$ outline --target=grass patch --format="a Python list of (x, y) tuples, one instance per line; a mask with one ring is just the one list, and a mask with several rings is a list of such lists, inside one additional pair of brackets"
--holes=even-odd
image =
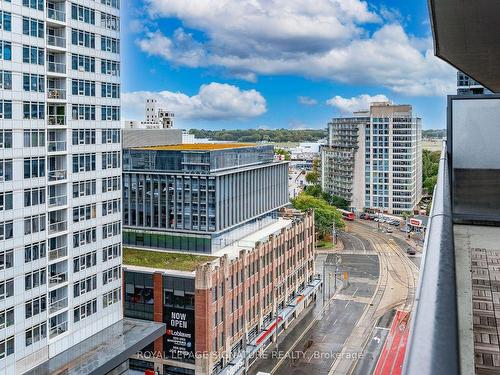
[(332, 242), (333, 241), (318, 240), (316, 243), (316, 248), (333, 248), (334, 246)]
[(156, 268), (169, 269), (181, 271), (194, 271), (197, 265), (211, 261), (217, 258), (212, 256), (196, 255), (143, 250), (130, 248), (123, 248), (123, 265), (129, 265)]

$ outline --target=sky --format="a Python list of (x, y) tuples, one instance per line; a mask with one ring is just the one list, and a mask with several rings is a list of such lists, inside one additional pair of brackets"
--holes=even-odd
[(380, 0), (367, 2), (359, 0), (125, 0), (122, 7), (122, 111), (124, 120), (142, 120), (145, 98), (156, 97), (162, 107), (175, 112), (175, 127), (188, 129), (195, 128), (210, 130), (225, 129), (288, 128), (293, 129), (324, 128), (331, 117), (350, 115), (354, 111), (368, 108), (370, 102), (390, 100), (396, 104), (412, 104), (416, 115), (422, 118), (424, 129), (445, 128), (446, 95), (456, 93), (456, 70), (434, 56), (426, 0)]

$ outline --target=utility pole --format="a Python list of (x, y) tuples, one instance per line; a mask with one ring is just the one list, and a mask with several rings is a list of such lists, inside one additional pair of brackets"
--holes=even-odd
[(333, 221), (332, 226), (332, 241), (335, 246), (337, 243), (337, 237), (335, 221)]

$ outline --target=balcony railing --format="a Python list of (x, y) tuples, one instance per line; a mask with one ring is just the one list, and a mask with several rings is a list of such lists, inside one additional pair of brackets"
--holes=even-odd
[(60, 10), (53, 9), (47, 8), (47, 17), (50, 19), (62, 22), (65, 22), (65, 12)]
[(48, 125), (53, 125), (62, 126), (66, 125), (66, 120), (65, 115), (48, 115)]
[(66, 141), (49, 141), (47, 145), (48, 149), (48, 152), (59, 152), (66, 151)]
[(67, 171), (65, 170), (49, 170), (48, 173), (48, 178), (49, 182), (64, 180), (67, 178)]
[(50, 60), (47, 64), (47, 70), (50, 72), (56, 73), (60, 73), (62, 74), (66, 73), (66, 65), (65, 63), (55, 62), (50, 62)]
[(49, 195), (48, 206), (50, 207), (54, 207), (66, 205), (67, 201), (67, 196), (65, 195), (60, 195), (62, 196), (50, 197)]
[(68, 329), (68, 322), (66, 321), (67, 322), (62, 322), (55, 326), (51, 327), (50, 328), (49, 332), (49, 336), (51, 339), (67, 331)]
[(52, 35), (47, 35), (47, 43), (48, 45), (57, 47), (64, 48), (66, 47), (66, 41), (65, 37)]
[(49, 261), (51, 261), (67, 256), (67, 246), (65, 245), (58, 248), (49, 250)]
[(47, 98), (50, 99), (62, 100), (66, 99), (66, 90), (64, 89), (53, 88), (49, 88), (47, 94)]
[(49, 287), (52, 287), (63, 283), (67, 281), (68, 280), (67, 275), (67, 273), (63, 272), (59, 272), (61, 273), (54, 273), (50, 275), (49, 280)]
[(448, 166), (446, 143), (444, 145), (439, 166), (439, 172), (433, 198), (432, 211), (429, 218), (428, 229), (424, 245), (419, 285), (416, 295), (410, 336), (407, 347), (404, 369), (403, 373), (411, 375), (430, 374), (438, 375), (453, 374), (459, 374), (458, 328), (456, 279), (455, 274), (455, 256), (450, 187), (450, 172)]
[(68, 298), (66, 297), (63, 298), (56, 301), (51, 302), (49, 308), (49, 313), (52, 314), (58, 311), (67, 307), (68, 305)]
[(67, 222), (65, 221), (60, 221), (62, 222), (50, 223), (49, 224), (49, 234), (53, 234), (61, 232), (66, 230), (67, 228)]

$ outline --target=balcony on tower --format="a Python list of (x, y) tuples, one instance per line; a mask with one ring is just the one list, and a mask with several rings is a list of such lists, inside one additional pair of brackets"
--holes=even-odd
[(50, 76), (54, 75), (57, 76), (66, 74), (66, 56), (64, 52), (48, 52), (46, 60), (47, 60), (47, 75)]
[(67, 230), (67, 214), (66, 210), (62, 209), (64, 210), (60, 210), (49, 212), (49, 235), (56, 235)]
[(65, 155), (58, 155), (54, 156), (49, 156), (48, 161), (48, 182), (55, 182), (65, 180), (67, 179), (67, 164)]
[(51, 126), (66, 126), (65, 106), (63, 105), (50, 104), (47, 106), (48, 120), (48, 125)]
[(64, 26), (60, 27), (51, 26), (47, 26), (47, 48), (51, 50), (58, 51), (62, 51), (66, 49), (66, 31)]
[(47, 78), (47, 101), (66, 101), (66, 80), (63, 78)]
[(66, 18), (65, 1), (48, 1), (46, 4), (47, 18), (48, 22), (58, 25), (64, 24), (66, 22)]

